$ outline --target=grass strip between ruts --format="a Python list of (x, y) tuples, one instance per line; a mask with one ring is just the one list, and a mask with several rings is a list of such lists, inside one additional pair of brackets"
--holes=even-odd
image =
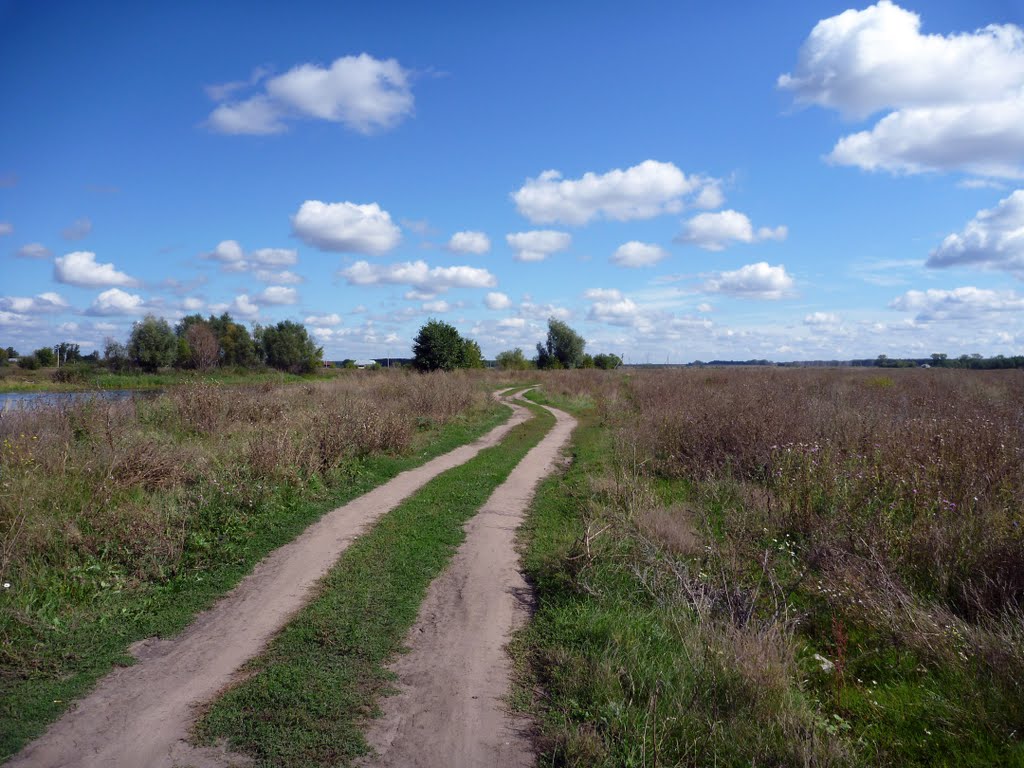
[(344, 483), (332, 487), (300, 488), (284, 486), (262, 502), (258, 517), (259, 525), (241, 547), (232, 552), (232, 558), (200, 573), (191, 573), (137, 595), (125, 594), (123, 599), (109, 601), (94, 621), (70, 629), (50, 652), (61, 659), (61, 676), (34, 676), (13, 680), (0, 678), (0, 762), (9, 757), (42, 732), (48, 723), (58, 718), (75, 698), (83, 695), (116, 664), (133, 664), (126, 651), (129, 643), (151, 636), (169, 637), (184, 629), (193, 617), (238, 583), (268, 553), (293, 539), (327, 511), (354, 499), (405, 471), (478, 438), (509, 418), (510, 410), (503, 406), (460, 418), (436, 431), (414, 454), (399, 457), (375, 456), (363, 458), (345, 469)]
[(387, 692), (392, 676), (384, 666), (400, 649), (432, 581), (441, 573), (466, 535), (463, 527), (524, 456), (550, 430), (555, 418), (545, 410), (530, 404), (535, 417), (513, 429), (500, 445), (482, 451), (476, 458), (441, 475), (381, 519), (371, 531), (352, 545), (320, 584), (318, 594), (247, 669), (251, 676), (217, 700), (197, 725), (197, 737), (206, 744), (225, 737), (231, 748), (254, 757), (258, 766), (336, 766), (368, 752), (360, 724), (375, 712), (379, 698)]

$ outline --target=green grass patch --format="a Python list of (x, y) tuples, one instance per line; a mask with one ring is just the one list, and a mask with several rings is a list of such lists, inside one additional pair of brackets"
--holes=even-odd
[(100, 368), (77, 367), (81, 372), (71, 381), (55, 381), (53, 377), (58, 368), (45, 368), (32, 371), (20, 369), (12, 365), (0, 369), (0, 393), (33, 392), (67, 392), (97, 390), (144, 390), (163, 389), (184, 384), (205, 383), (224, 385), (269, 384), (284, 384), (325, 380), (338, 375), (357, 375), (361, 374), (326, 369), (309, 374), (301, 375), (268, 369), (251, 370), (245, 369), (215, 369), (208, 371), (193, 371), (170, 369), (154, 373), (138, 371), (116, 373)]
[(368, 752), (359, 724), (374, 713), (378, 699), (388, 691), (391, 676), (384, 666), (401, 648), (431, 582), (440, 574), (465, 536), (463, 527), (521, 459), (546, 434), (555, 420), (548, 412), (531, 405), (536, 417), (512, 430), (500, 445), (485, 450), (468, 463), (444, 473), (380, 520), (371, 532), (351, 545), (320, 585), (318, 594), (248, 668), (252, 676), (217, 700), (197, 727), (197, 737), (206, 744), (225, 737), (232, 748), (254, 757), (257, 766), (336, 766)]
[[(132, 584), (117, 563), (117, 553), (82, 562), (70, 573), (55, 573), (29, 594), (16, 589), (0, 591), (0, 759), (9, 757), (63, 713), (71, 701), (85, 693), (115, 665), (133, 663), (126, 650), (130, 643), (148, 637), (173, 635), (244, 577), (265, 554), (293, 539), (318, 517), (405, 471), (478, 437), (508, 418), (509, 408), (497, 405), (420, 435), (417, 448), (410, 455), (355, 458), (325, 479), (317, 478), (302, 485), (278, 485), (263, 493), (239, 496), (206, 488), (201, 524), (189, 539), (179, 571), (151, 584)], [(72, 503), (77, 490), (66, 488)]]

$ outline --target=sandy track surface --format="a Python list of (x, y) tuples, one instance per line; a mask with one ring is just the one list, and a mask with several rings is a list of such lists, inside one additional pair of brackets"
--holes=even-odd
[(471, 459), (483, 449), (497, 444), (515, 426), (531, 417), (527, 409), (509, 402), (515, 411), (509, 420), (477, 440), (403, 473), (370, 492), (330, 512), (290, 543), (269, 554), (244, 580), (179, 635), (169, 640), (150, 639), (131, 648), (139, 662), (131, 667), (115, 669), (38, 739), (30, 744), (7, 764), (12, 768), (72, 766), (114, 768), (155, 768), (177, 766), (225, 766), (246, 764), (243, 758), (216, 749), (195, 749), (186, 742), (195, 717), (194, 707), (210, 700), (229, 683), (240, 666), (256, 655), (308, 599), (310, 589), (331, 567), (343, 551), (374, 522), (436, 476)]
[(364, 766), (480, 767), (533, 766), (535, 758), (527, 720), (509, 713), (503, 699), (509, 693), (511, 665), (505, 648), (513, 631), (528, 620), (531, 592), (520, 571), (515, 537), (538, 483), (553, 468), (576, 423), (571, 416), (551, 408), (558, 421), (542, 442), (532, 449), (466, 526), (467, 537), (446, 570), (433, 582), (406, 643), (411, 650), (390, 667), (397, 675), (399, 693), (383, 701), (383, 717), (370, 723), (366, 737), (377, 753)]

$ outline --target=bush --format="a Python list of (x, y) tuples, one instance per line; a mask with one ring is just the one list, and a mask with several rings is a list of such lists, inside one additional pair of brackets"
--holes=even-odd
[(527, 360), (521, 348), (515, 348), (517, 349), (504, 351), (498, 354), (496, 358), (496, 362), (500, 370), (510, 370), (514, 371), (525, 370), (531, 367), (531, 362)]
[(80, 384), (86, 383), (95, 375), (95, 366), (83, 363), (70, 363), (59, 368), (51, 374), (52, 381), (59, 383)]
[(42, 367), (51, 367), (56, 364), (56, 356), (53, 349), (49, 347), (42, 347), (34, 352), (34, 355), (38, 360)]
[(27, 370), (38, 370), (42, 365), (38, 357), (34, 353), (33, 355), (23, 356), (18, 359), (18, 364), (20, 368)]

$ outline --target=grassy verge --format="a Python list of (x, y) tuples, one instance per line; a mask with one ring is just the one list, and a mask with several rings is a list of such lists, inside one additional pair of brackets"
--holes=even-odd
[(468, 463), (444, 473), (382, 519), (371, 532), (350, 547), (322, 583), (319, 594), (272, 643), (268, 650), (249, 665), (252, 676), (218, 700), (198, 725), (197, 733), (204, 742), (226, 737), (232, 748), (254, 757), (258, 766), (333, 766), (347, 763), (367, 750), (358, 724), (375, 710), (377, 700), (386, 693), (390, 677), (384, 665), (400, 648), (431, 582), (439, 575), (464, 538), (463, 526), (532, 446), (536, 445), (553, 424), (553, 416), (534, 406), (535, 418), (515, 428), (500, 445), (484, 451)]
[[(36, 584), (31, 595), (20, 595), (16, 589), (0, 591), (0, 761), (11, 755), (65, 710), (71, 700), (83, 694), (114, 665), (132, 663), (126, 652), (128, 644), (145, 637), (173, 635), (187, 625), (193, 616), (233, 586), (267, 553), (292, 539), (326, 511), (340, 505), (404, 471), (480, 436), (507, 418), (508, 408), (494, 407), (419, 434), (416, 449), (407, 455), (355, 457), (325, 476), (317, 476), (302, 484), (284, 484), (235, 496), (226, 489), (204, 488), (205, 500), (199, 511), (177, 570), (149, 585), (137, 584), (120, 569), (116, 552), (101, 552), (96, 558), (80, 560), (75, 573), (54, 573), (49, 583)], [(69, 614), (65, 606), (81, 604), (84, 599), (89, 602)]]
[[(563, 475), (551, 477), (540, 486), (523, 533), (524, 565), (538, 595), (538, 609), (532, 621), (516, 639), (515, 647), (523, 674), (516, 702), (531, 701), (526, 691), (544, 690), (529, 703), (540, 720), (542, 765), (605, 766), (678, 765), (827, 765), (843, 763), (843, 752), (815, 734), (815, 712), (800, 691), (780, 684), (772, 676), (772, 658), (759, 659), (766, 669), (762, 679), (754, 681), (738, 663), (731, 644), (717, 640), (723, 625), (701, 622), (698, 613), (675, 593), (682, 563), (645, 539), (615, 509), (616, 484), (613, 478), (611, 432), (600, 424), (593, 410), (574, 409), (580, 422), (572, 442), (573, 462)], [(744, 639), (753, 646), (762, 639), (752, 632)], [(772, 649), (771, 638), (764, 638), (766, 654)]]

